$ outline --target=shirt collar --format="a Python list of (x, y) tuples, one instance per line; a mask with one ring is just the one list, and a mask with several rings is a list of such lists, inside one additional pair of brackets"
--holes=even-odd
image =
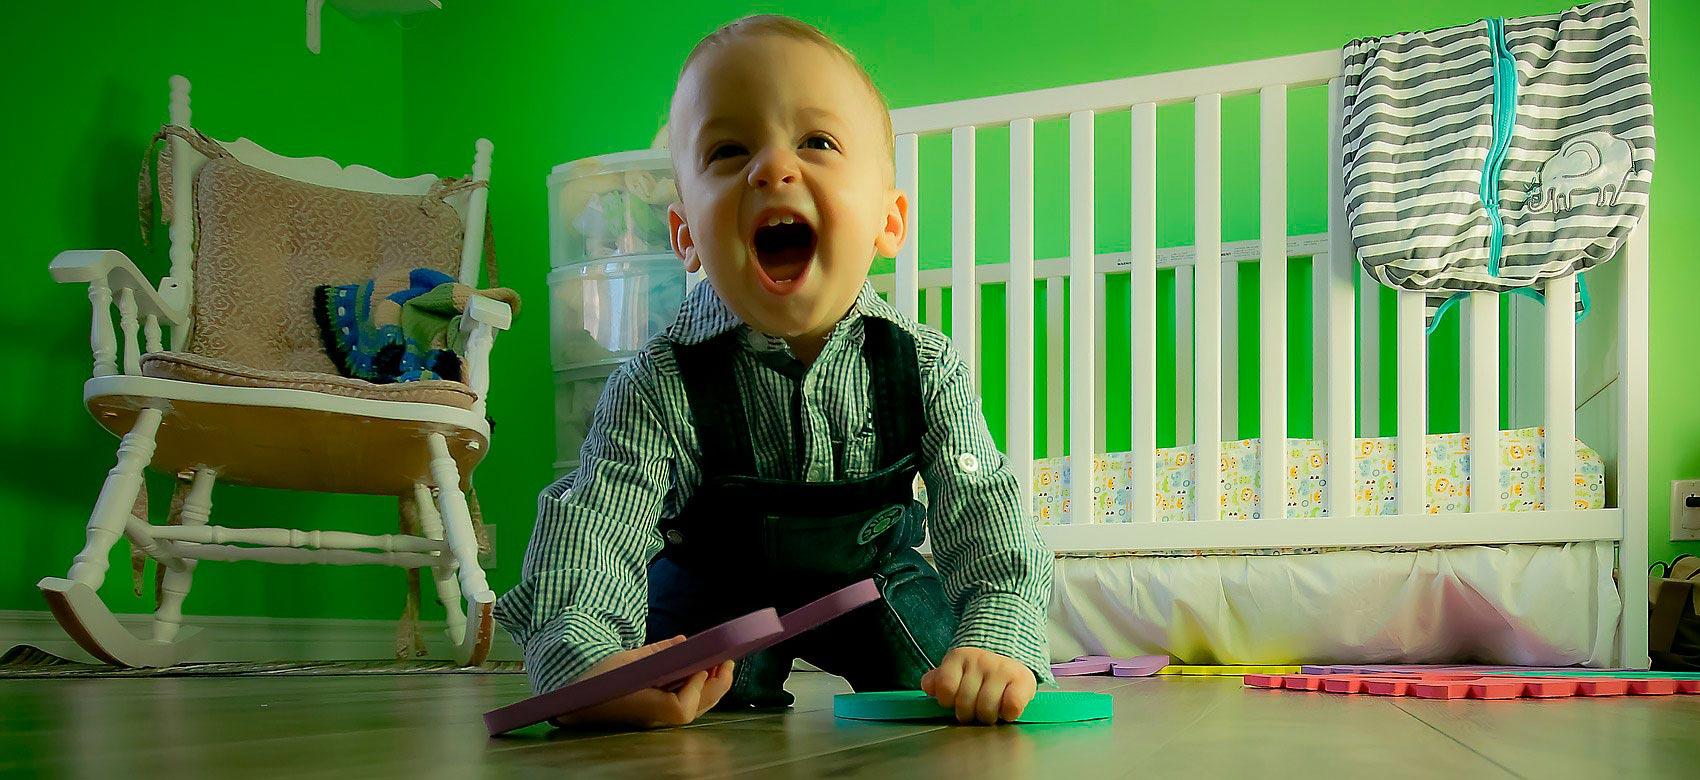
[[(755, 331), (737, 317), (713, 288), (712, 284), (705, 281), (698, 284), (689, 292), (676, 320), (662, 333), (665, 338), (677, 344), (686, 345), (704, 342), (732, 330), (742, 330), (748, 333), (750, 346), (759, 350), (767, 348), (778, 350), (786, 349), (782, 339)], [(839, 338), (850, 323), (863, 317), (873, 317), (899, 322), (898, 312), (877, 294), (871, 282), (865, 281), (848, 313), (835, 327), (827, 340)]]

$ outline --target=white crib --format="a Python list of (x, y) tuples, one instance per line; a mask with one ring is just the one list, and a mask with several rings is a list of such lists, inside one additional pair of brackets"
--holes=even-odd
[[(1063, 425), (1075, 444), (1068, 453), (1073, 475), (1090, 473), (1095, 452), (1104, 452), (1107, 343), (1131, 338), (1131, 447), (1135, 461), (1131, 523), (1105, 523), (1094, 515), (1093, 480), (1074, 478), (1071, 517), (1041, 530), (1059, 556), (1287, 547), (1415, 548), (1604, 542), (1616, 545), (1618, 616), (1611, 662), (1646, 667), (1647, 420), (1648, 244), (1645, 221), (1618, 259), (1623, 279), (1618, 309), (1619, 401), (1613, 417), (1615, 490), (1602, 509), (1575, 510), (1570, 479), (1546, 480), (1545, 510), (1508, 513), (1483, 500), (1466, 514), (1426, 515), (1423, 452), (1428, 398), (1422, 297), (1400, 290), (1396, 307), (1397, 387), (1380, 388), (1376, 297), (1355, 292), (1357, 275), (1340, 190), (1340, 55), (1327, 51), (894, 110), (897, 181), (923, 214), (931, 193), (920, 185), (919, 137), (950, 132), (952, 227), (948, 268), (922, 270), (914, 225), (892, 273), (873, 280), (905, 314), (939, 324), (939, 290), (953, 289), (952, 338), (972, 366), (981, 363), (979, 297), (959, 292), (1005, 284), (1007, 307), (1008, 455), (1025, 492), (1032, 495), (1035, 413), (1048, 415), (1048, 454), (1061, 456)], [(1350, 490), (1332, 490), (1322, 518), (1286, 518), (1284, 490), (1261, 490), (1261, 520), (1221, 520), (1216, 479), (1195, 479), (1189, 522), (1153, 523), (1158, 384), (1157, 271), (1176, 267), (1176, 431), (1190, 431), (1198, 465), (1218, 463), (1223, 441), (1235, 426), (1236, 276), (1239, 262), (1260, 263), (1257, 351), (1262, 355), (1257, 387), (1262, 442), (1283, 441), (1287, 436), (1288, 259), (1313, 256), (1316, 438), (1326, 441), (1328, 484), (1349, 485), (1355, 424), (1374, 436), (1376, 405), (1384, 391), (1396, 397), (1397, 516), (1354, 517)], [(1328, 92), (1328, 216), (1325, 234), (1288, 236), (1288, 91), (1325, 85)], [(1550, 284), (1544, 322), (1545, 473), (1571, 474), (1576, 462), (1574, 279)], [(1222, 98), (1257, 93), (1260, 128), (1260, 239), (1224, 246), (1222, 238)], [(1192, 102), (1196, 139), (1194, 248), (1157, 249), (1157, 209), (1177, 207), (1156, 199), (1157, 105)], [(1475, 442), (1498, 441), (1502, 391), (1500, 297), (1475, 292), (1465, 305), (1462, 428)], [(1094, 242), (1094, 125), (1105, 114), (1131, 123), (1131, 253), (1098, 254)], [(1009, 263), (976, 264), (974, 195), (976, 128), (1009, 127)], [(1036, 261), (1034, 257), (1035, 122), (1067, 117), (1068, 257)], [(1130, 274), (1132, 326), (1127, 334), (1105, 332), (1105, 275)], [(1264, 447), (1260, 484), (1286, 484), (1285, 447)], [(1499, 484), (1497, 458), (1473, 458), (1468, 475), (1473, 485)], [(1034, 367), (1036, 316), (1048, 323), (1048, 366)], [(1071, 365), (1064, 377), (1064, 279), (1076, 291), (1066, 310), (1071, 337), (1066, 344)], [(1049, 383), (1049, 409), (1035, 411), (1029, 391), (1037, 381)], [(1044, 280), (1047, 305), (1035, 313), (1032, 292)], [(1066, 378), (1070, 413), (1060, 403)], [(924, 289), (929, 311), (918, 311)]]

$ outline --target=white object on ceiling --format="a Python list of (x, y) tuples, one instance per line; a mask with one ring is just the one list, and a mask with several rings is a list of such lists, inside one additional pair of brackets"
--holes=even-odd
[[(331, 5), (351, 19), (359, 21), (388, 16), (396, 17), (442, 9), (442, 0), (331, 0)], [(321, 51), (321, 31), (322, 9), (327, 0), (305, 0), (306, 26), (306, 46), (312, 53), (317, 54)]]

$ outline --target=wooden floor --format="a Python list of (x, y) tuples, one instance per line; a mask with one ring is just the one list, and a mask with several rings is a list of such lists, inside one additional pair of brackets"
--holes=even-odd
[(834, 677), (799, 672), (790, 683), (799, 705), (786, 715), (710, 716), (691, 727), (646, 733), (562, 733), (536, 728), (493, 741), (482, 734), (480, 713), (526, 693), (518, 675), (36, 680), (0, 680), (0, 777), (246, 777), (689, 777), (739, 774), (759, 777), (844, 778), (1044, 777), (1071, 780), (1117, 776), (1396, 777), (1694, 777), (1700, 762), (1700, 700), (1698, 696), (1521, 702), (1433, 701), (1251, 690), (1225, 678), (1073, 678), (1065, 688), (1110, 691), (1116, 698), (1115, 719), (1084, 724), (983, 727), (841, 721), (830, 715), (830, 695), (846, 689)]

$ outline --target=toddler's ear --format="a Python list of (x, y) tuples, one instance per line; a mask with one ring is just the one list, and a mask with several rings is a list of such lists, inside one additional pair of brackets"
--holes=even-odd
[(683, 263), (688, 274), (697, 272), (702, 266), (682, 210), (682, 203), (676, 202), (669, 206), (668, 213), (669, 231), (673, 238), (672, 242), (675, 253)]
[(909, 220), (909, 202), (905, 193), (901, 190), (893, 189), (888, 191), (886, 202), (886, 210), (880, 232), (875, 239), (875, 251), (882, 257), (895, 258), (907, 235)]

